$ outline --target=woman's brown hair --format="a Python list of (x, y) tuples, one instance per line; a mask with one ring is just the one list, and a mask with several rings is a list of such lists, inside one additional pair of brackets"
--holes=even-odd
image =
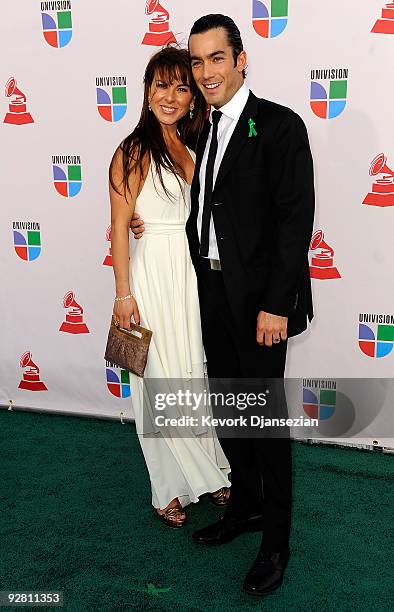
[[(142, 110), (138, 124), (131, 133), (120, 144), (112, 159), (109, 170), (109, 177), (111, 185), (116, 192), (127, 197), (127, 192), (131, 194), (128, 180), (131, 172), (139, 169), (143, 173), (143, 158), (148, 153), (158, 175), (162, 186), (167, 196), (171, 198), (164, 184), (162, 173), (162, 167), (173, 173), (179, 183), (179, 175), (184, 179), (182, 168), (172, 159), (164, 138), (160, 123), (149, 109), (149, 91), (155, 76), (166, 82), (171, 84), (175, 81), (187, 84), (190, 88), (194, 98), (194, 107), (192, 120), (188, 112), (178, 123), (177, 128), (181, 142), (194, 149), (206, 115), (206, 104), (202, 95), (199, 91), (192, 76), (188, 50), (170, 46), (166, 46), (155, 54), (150, 60), (146, 68), (144, 78), (144, 94)], [(122, 153), (123, 179), (121, 185), (115, 185), (113, 178), (113, 167), (115, 156), (119, 149)], [(118, 189), (123, 186), (123, 195)]]

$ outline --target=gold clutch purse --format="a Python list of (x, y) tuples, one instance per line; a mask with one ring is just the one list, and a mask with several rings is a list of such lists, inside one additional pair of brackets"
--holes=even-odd
[(104, 359), (109, 361), (122, 368), (129, 370), (138, 376), (143, 377), (147, 359), (149, 347), (152, 335), (152, 331), (130, 322), (130, 329), (121, 328), (115, 324), (114, 319), (112, 319), (109, 331), (106, 349)]

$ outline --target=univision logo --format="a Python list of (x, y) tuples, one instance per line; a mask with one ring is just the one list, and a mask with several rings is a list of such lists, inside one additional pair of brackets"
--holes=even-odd
[(71, 0), (58, 0), (56, 1), (45, 1), (41, 3), (42, 28), (45, 41), (51, 46), (55, 48), (60, 48), (68, 45), (72, 38), (72, 25)]
[(358, 341), (360, 349), (366, 356), (373, 358), (381, 358), (386, 356), (391, 353), (394, 345), (394, 315), (389, 315), (365, 313), (359, 313), (359, 328)]
[(32, 261), (38, 258), (41, 253), (41, 245), (40, 224), (37, 222), (14, 221), (12, 225), (13, 227), (13, 237), (14, 249), (19, 258), (25, 261)]
[(337, 392), (337, 381), (324, 379), (323, 380), (313, 379), (303, 379), (303, 408), (305, 413), (312, 419), (319, 419), (319, 421), (327, 420), (333, 416), (336, 408)]
[(279, 36), (286, 28), (288, 21), (288, 0), (252, 0), (252, 19), (253, 27), (257, 34), (264, 38), (273, 38)]
[(116, 397), (124, 399), (125, 398), (130, 397), (130, 374), (127, 370), (120, 368), (114, 364), (106, 360), (106, 374), (107, 386), (110, 393)]
[(127, 84), (126, 77), (96, 77), (96, 91), (98, 112), (103, 119), (110, 122), (116, 122), (122, 119), (126, 113), (127, 107), (127, 93), (126, 88)]
[(75, 197), (80, 191), (82, 186), (81, 167), (81, 160), (79, 155), (52, 155), (53, 173), (53, 181), (56, 191), (62, 196), (68, 198)]
[(344, 110), (346, 106), (347, 94), (348, 69), (345, 68), (341, 69), (330, 68), (328, 69), (311, 69), (310, 103), (311, 109), (317, 117), (325, 119), (331, 119), (339, 116)]

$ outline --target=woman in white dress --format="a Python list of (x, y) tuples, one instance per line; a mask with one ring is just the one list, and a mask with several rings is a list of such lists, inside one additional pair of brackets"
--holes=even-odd
[[(110, 166), (111, 231), (112, 253), (116, 292), (113, 315), (122, 328), (130, 328), (130, 319), (153, 331), (144, 379), (176, 379), (185, 381), (204, 378), (204, 354), (202, 342), (196, 277), (190, 257), (185, 227), (190, 208), (190, 187), (194, 170), (194, 154), (186, 145), (194, 144), (204, 121), (205, 103), (192, 78), (188, 52), (174, 47), (166, 47), (152, 57), (145, 71), (143, 107), (138, 125), (116, 150)], [(142, 379), (132, 375), (132, 404), (137, 431), (151, 481), (152, 503), (159, 517), (169, 526), (180, 527), (186, 522), (185, 506), (199, 501), (199, 496), (208, 493), (215, 505), (225, 505), (229, 498), (229, 465), (213, 429), (209, 427), (203, 430), (154, 427), (149, 436), (145, 436), (147, 409), (142, 400)], [(134, 210), (145, 220), (144, 236), (132, 250), (129, 243), (130, 223)], [(179, 407), (178, 412), (189, 416), (192, 411)]]

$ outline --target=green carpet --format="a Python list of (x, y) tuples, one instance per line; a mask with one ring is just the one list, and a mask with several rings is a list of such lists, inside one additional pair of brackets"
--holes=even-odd
[(292, 555), (282, 588), (264, 599), (251, 597), (241, 592), (242, 580), (256, 554), (260, 538), (259, 534), (247, 534), (221, 547), (202, 548), (190, 541), (192, 532), (214, 520), (221, 513), (205, 499), (188, 509), (189, 521), (186, 527), (178, 531), (167, 528), (153, 514), (147, 473), (133, 425), (112, 421), (50, 415), (0, 409), (0, 468), (0, 590), (63, 590), (66, 611), (155, 610), (169, 611), (206, 610), (339, 611), (348, 610), (394, 610), (392, 456), (356, 450), (294, 443), (294, 516), (292, 536)]

